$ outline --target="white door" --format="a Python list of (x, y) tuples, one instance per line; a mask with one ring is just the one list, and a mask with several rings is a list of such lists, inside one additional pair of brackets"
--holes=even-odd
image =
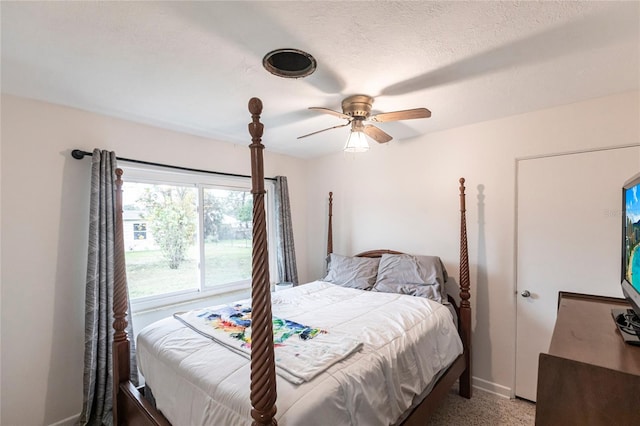
[(539, 353), (548, 351), (557, 311), (558, 291), (565, 291), (622, 297), (620, 286), (621, 187), (626, 180), (640, 170), (640, 147), (628, 147), (615, 149), (519, 160), (517, 170), (517, 202), (516, 211), (517, 223), (516, 296), (517, 300), (516, 373), (515, 394), (535, 402)]

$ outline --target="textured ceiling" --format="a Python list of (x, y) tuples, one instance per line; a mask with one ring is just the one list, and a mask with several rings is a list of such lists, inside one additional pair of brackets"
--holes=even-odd
[[(263, 100), (264, 143), (268, 150), (308, 158), (341, 150), (349, 131), (347, 126), (299, 140), (295, 137), (345, 122), (339, 118), (308, 110), (311, 105), (339, 110), (342, 98), (359, 93), (375, 96), (374, 113), (422, 107), (432, 110), (432, 118), (379, 124), (398, 143), (430, 132), (640, 88), (640, 2), (443, 2), (317, 2), (5, 2), (0, 3), (2, 24), (2, 92), (52, 102), (234, 143), (249, 144), (247, 100), (255, 95)], [(311, 53), (319, 63), (315, 73), (304, 79), (281, 79), (262, 69), (262, 56), (275, 48), (297, 48)]]

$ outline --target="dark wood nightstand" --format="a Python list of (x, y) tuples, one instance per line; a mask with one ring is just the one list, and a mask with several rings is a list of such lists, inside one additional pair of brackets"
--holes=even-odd
[(640, 424), (640, 347), (625, 344), (611, 314), (611, 309), (629, 307), (624, 299), (560, 292), (558, 305), (558, 313), (549, 352), (540, 354), (539, 361), (536, 414), (536, 425), (542, 426), (563, 425), (595, 425), (618, 426)]

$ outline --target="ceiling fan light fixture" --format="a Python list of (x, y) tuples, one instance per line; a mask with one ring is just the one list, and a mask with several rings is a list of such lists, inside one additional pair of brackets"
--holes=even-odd
[(263, 59), (263, 67), (269, 72), (277, 76), (285, 78), (303, 78), (313, 73), (317, 67), (317, 63), (314, 57), (310, 54), (299, 49), (287, 48), (283, 48), (274, 50), (266, 54)]
[(431, 116), (431, 112), (425, 108), (417, 108), (388, 112), (379, 113), (371, 116), (371, 107), (374, 99), (367, 95), (353, 95), (346, 98), (342, 101), (342, 112), (322, 107), (311, 107), (308, 109), (318, 111), (324, 113), (346, 120), (346, 123), (330, 127), (300, 136), (296, 139), (300, 139), (326, 131), (351, 125), (351, 132), (343, 150), (347, 152), (363, 152), (369, 149), (368, 142), (365, 135), (381, 145), (390, 142), (393, 138), (382, 129), (372, 124), (364, 124), (367, 123), (379, 123), (412, 119), (427, 118)]
[(349, 136), (346, 144), (344, 148), (344, 152), (365, 152), (369, 150), (369, 145), (363, 132), (356, 130), (352, 130)]

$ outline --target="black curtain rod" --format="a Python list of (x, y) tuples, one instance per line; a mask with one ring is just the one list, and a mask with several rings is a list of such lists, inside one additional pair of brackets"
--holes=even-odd
[[(190, 168), (179, 166), (169, 165), (139, 160), (129, 159), (120, 157), (116, 157), (118, 160), (130, 162), (147, 165), (164, 167), (186, 171), (194, 172), (198, 172), (212, 174), (235, 177), (250, 178), (252, 177), (247, 175), (213, 171), (198, 169)], [(84, 158), (86, 156), (92, 156), (92, 152), (83, 151), (78, 149), (74, 149), (71, 153), (72, 157), (79, 160)], [(264, 180), (271, 180), (275, 182), (276, 178), (269, 177), (265, 177)]]

